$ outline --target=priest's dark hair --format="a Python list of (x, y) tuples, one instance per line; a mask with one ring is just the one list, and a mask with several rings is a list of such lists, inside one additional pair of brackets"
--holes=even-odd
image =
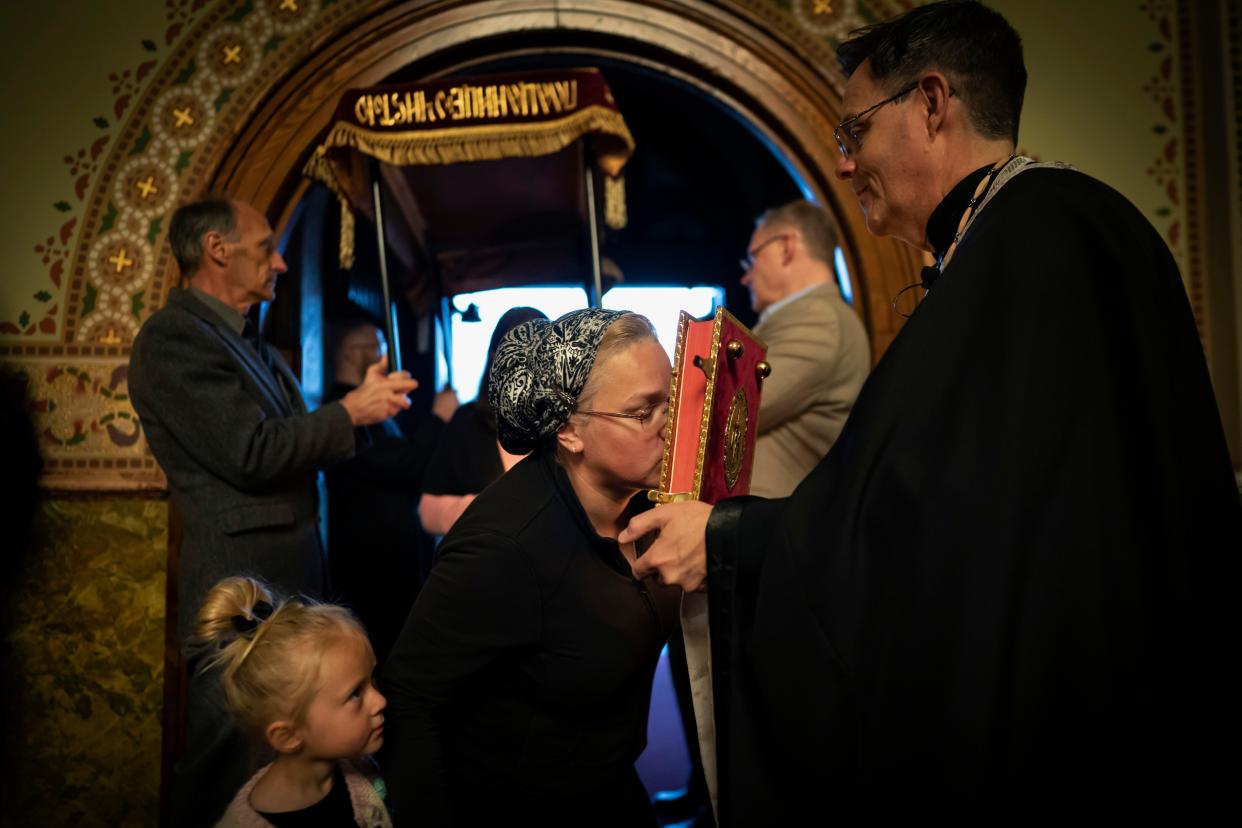
[(837, 49), (838, 64), (849, 78), (865, 60), (870, 59), (870, 74), (890, 95), (916, 82), (925, 71), (937, 70), (944, 73), (966, 106), (972, 125), (981, 136), (991, 139), (1008, 138), (1016, 142), (1027, 77), (1019, 35), (1000, 14), (973, 0), (947, 0), (915, 8), (890, 20), (856, 30)]
[(230, 237), (237, 229), (237, 212), (232, 200), (222, 195), (209, 195), (203, 198), (179, 206), (172, 216), (168, 237), (171, 248), (183, 279), (188, 279), (196, 273), (201, 263), (203, 254), (202, 239), (205, 234), (214, 231)]
[(835, 249), (838, 243), (837, 234), (833, 220), (825, 208), (807, 200), (801, 199), (766, 210), (756, 221), (756, 226), (772, 229), (790, 228), (799, 231), (808, 254), (813, 259), (829, 266), (834, 267)]

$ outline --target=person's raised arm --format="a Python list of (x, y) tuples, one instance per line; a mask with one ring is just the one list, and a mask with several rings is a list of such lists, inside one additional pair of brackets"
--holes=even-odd
[(206, 348), (201, 338), (188, 337), (181, 329), (164, 329), (157, 324), (137, 339), (131, 359), (130, 390), (137, 412), (147, 428), (163, 428), (198, 465), (240, 490), (248, 491), (349, 458), (354, 450), (354, 437), (347, 413), (340, 405), (330, 404), (304, 415), (274, 418), (244, 384), (235, 359), (222, 347)]
[(418, 508), (420, 523), (425, 531), (434, 535), (445, 535), (475, 498), (475, 494), (454, 495), (425, 493), (421, 495)]
[(381, 359), (369, 366), (362, 384), (347, 394), (340, 401), (354, 426), (372, 425), (387, 419), (410, 407), (409, 393), (419, 386), (405, 371), (388, 374), (386, 370), (386, 359)]

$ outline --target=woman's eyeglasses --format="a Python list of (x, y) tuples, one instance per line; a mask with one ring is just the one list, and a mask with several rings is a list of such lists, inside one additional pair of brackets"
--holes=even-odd
[(575, 413), (593, 416), (600, 416), (612, 418), (632, 419), (638, 421), (645, 431), (650, 424), (666, 418), (668, 413), (668, 404), (666, 400), (662, 402), (650, 405), (635, 413), (619, 412), (611, 412), (591, 410), (580, 410)]

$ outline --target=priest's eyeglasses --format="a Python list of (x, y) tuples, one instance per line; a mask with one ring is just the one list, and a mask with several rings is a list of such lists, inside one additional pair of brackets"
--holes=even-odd
[(643, 430), (647, 430), (650, 426), (658, 420), (662, 422), (667, 418), (669, 408), (667, 400), (650, 405), (634, 413), (620, 412), (611, 412), (591, 410), (578, 410), (577, 413), (585, 415), (624, 419), (632, 419), (638, 421)]
[(861, 119), (887, 104), (895, 102), (919, 86), (917, 82), (905, 87), (896, 94), (877, 103), (865, 109), (861, 112), (843, 121), (832, 131), (840, 153), (847, 160), (861, 148), (861, 137), (856, 126)]

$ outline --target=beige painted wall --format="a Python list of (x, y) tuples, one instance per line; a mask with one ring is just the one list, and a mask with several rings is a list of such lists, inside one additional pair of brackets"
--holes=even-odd
[[(1160, 62), (1172, 55), (1174, 50), (1136, 0), (1096, 0), (1087, 4), (1076, 0), (1045, 0), (1035, 3), (1018, 0), (996, 0), (991, 4), (1006, 16), (1023, 37), (1029, 80), (1020, 136), (1020, 147), (1044, 160), (1063, 160), (1115, 187), (1143, 211), (1162, 232), (1170, 221), (1156, 210), (1171, 206), (1166, 193), (1148, 172), (1176, 130), (1147, 91), (1159, 73)], [(1153, 130), (1158, 123), (1170, 131), (1162, 136)], [(1160, 42), (1162, 49), (1154, 53), (1149, 46)]]
[[(1229, 99), (1231, 51), (1233, 83), (1237, 83), (1238, 30), (1229, 31), (1223, 3), (1212, 0), (1149, 0), (1096, 0), (1087, 4), (1070, 0), (993, 0), (992, 5), (1006, 15), (1023, 36), (1029, 79), (1020, 146), (1046, 160), (1064, 160), (1115, 187), (1143, 211), (1169, 245), (1181, 269), (1198, 321), (1241, 489), (1242, 478), (1242, 270), (1231, 266), (1228, 256), (1212, 256), (1208, 247), (1219, 244), (1226, 250), (1242, 250), (1242, 223), (1208, 211), (1207, 203), (1228, 203), (1236, 218), (1242, 182), (1238, 177), (1239, 123)], [(1226, 77), (1207, 85), (1189, 69), (1194, 94), (1188, 110), (1182, 87), (1184, 66), (1194, 67), (1204, 47), (1198, 36), (1217, 30), (1221, 39), (1210, 47), (1222, 51)], [(1186, 132), (1189, 125), (1195, 146), (1190, 150)], [(1119, 273), (1117, 290), (1127, 289)], [(1224, 94), (1208, 92), (1224, 84)], [(1218, 155), (1229, 163), (1214, 163)]]

